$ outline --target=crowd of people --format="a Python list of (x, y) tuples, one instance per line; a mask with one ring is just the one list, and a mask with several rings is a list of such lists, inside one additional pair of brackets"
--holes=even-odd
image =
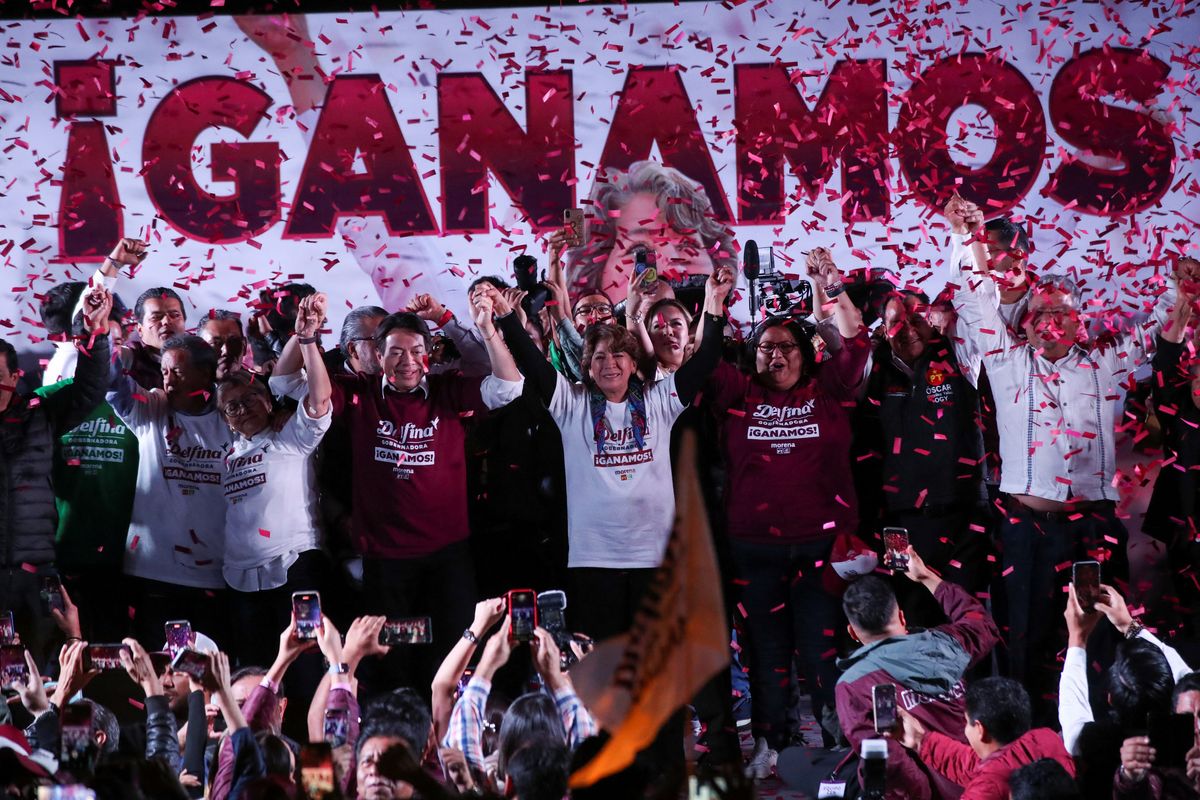
[[(441, 797), (459, 794), (561, 800), (572, 770), (594, 758), (608, 738), (575, 690), (570, 670), (596, 642), (629, 630), (660, 565), (676, 518), (673, 483), (680, 432), (693, 430), (734, 642), (730, 666), (677, 713), (630, 768), (571, 797), (678, 796), (689, 762), (733, 794), (774, 773), (813, 796), (912, 798), (1200, 798), (1200, 680), (1179, 653), (1195, 640), (1200, 405), (1192, 322), (1200, 292), (1200, 262), (1182, 255), (1122, 307), (1092, 303), (1066, 273), (1033, 274), (1027, 229), (956, 195), (945, 206), (951, 280), (938, 295), (843, 272), (824, 247), (805, 254), (812, 312), (764, 313), (748, 334), (729, 321), (738, 260), (732, 235), (682, 199), (703, 195), (683, 175), (647, 161), (602, 191), (583, 237), (569, 225), (547, 237), (548, 274), (532, 291), (492, 274), (471, 283), (469, 321), (424, 294), (401, 309), (355, 307), (334, 330), (325, 294), (303, 283), (264, 290), (248, 313), (216, 308), (195, 318), (183, 296), (165, 285), (144, 291), (129, 310), (118, 300), (123, 269), (155, 267), (146, 242), (123, 238), (89, 281), (60, 283), (41, 298), (42, 322), (56, 349), (40, 374), (21, 374), (16, 349), (0, 339), (0, 543), (5, 727), (0, 727), (0, 782), (14, 796), (41, 785), (85, 783), (100, 797)], [(1156, 612), (1135, 616), (1116, 441), (1133, 423), (1157, 431), (1162, 467), (1143, 529), (1165, 544), (1171, 581)], [(885, 755), (882, 790), (864, 756)], [(737, 729), (745, 720), (754, 742), (745, 760)], [(546, 604), (537, 625), (527, 600)]]

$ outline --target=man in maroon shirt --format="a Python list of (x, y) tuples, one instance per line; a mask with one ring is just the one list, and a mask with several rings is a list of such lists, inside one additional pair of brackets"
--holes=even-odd
[[(479, 302), (477, 320), (496, 373), (483, 378), (427, 372), (431, 337), (424, 321), (413, 312), (392, 313), (381, 322), (374, 337), (383, 375), (341, 373), (333, 376), (333, 414), (348, 430), (352, 448), (353, 526), (356, 548), (363, 557), (363, 589), (368, 613), (395, 617), (431, 616), (434, 647), (414, 650), (408, 664), (396, 663), (396, 669), (409, 685), (427, 692), (437, 664), (472, 619), (475, 601), (475, 579), (469, 547), (465, 442), (467, 419), (517, 399), (524, 385), (510, 355), (492, 326), (490, 300)], [(295, 345), (290, 340), (270, 382), (275, 393), (291, 393), (298, 378)]]

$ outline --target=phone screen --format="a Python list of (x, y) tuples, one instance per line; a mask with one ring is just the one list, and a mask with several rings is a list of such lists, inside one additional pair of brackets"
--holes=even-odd
[(181, 672), (190, 676), (198, 682), (203, 680), (207, 673), (209, 662), (207, 655), (185, 647), (180, 650), (175, 654), (170, 667), (173, 672)]
[(349, 717), (347, 709), (326, 709), (324, 716), (323, 740), (334, 748), (345, 745), (348, 740)]
[(1095, 603), (1102, 599), (1100, 587), (1100, 565), (1098, 561), (1081, 561), (1073, 563), (1072, 574), (1072, 580), (1078, 602), (1082, 610), (1086, 612), (1095, 612)]
[(431, 617), (415, 617), (413, 618), (389, 619), (384, 624), (379, 637), (380, 644), (387, 646), (418, 644), (427, 644), (432, 642), (431, 631)]
[(298, 639), (307, 640), (316, 639), (321, 622), (321, 610), (319, 593), (313, 592), (297, 592), (292, 595), (293, 616), (295, 621), (296, 635)]
[(97, 752), (97, 747), (92, 730), (92, 707), (85, 703), (68, 704), (62, 711), (61, 722), (61, 757), (63, 768), (72, 775), (79, 775), (91, 772)]
[(28, 683), (30, 676), (25, 658), (25, 653), (23, 645), (0, 645), (0, 688), (10, 689), (17, 682), (24, 684)]
[(508, 593), (508, 603), (511, 622), (510, 627), (510, 635), (512, 640), (518, 642), (528, 642), (534, 639), (534, 630), (538, 625), (536, 595), (532, 590), (513, 590)]
[(583, 243), (583, 229), (584, 215), (582, 209), (573, 208), (564, 210), (563, 215), (564, 226), (568, 229), (568, 239), (566, 243), (567, 247), (577, 247)]
[(635, 249), (635, 258), (634, 271), (636, 276), (638, 276), (643, 284), (648, 286), (658, 281), (658, 275), (656, 267), (656, 253), (644, 247), (639, 247)]
[(566, 602), (565, 593), (557, 590), (540, 593), (537, 598), (537, 603), (539, 622), (541, 626), (552, 633), (566, 630), (565, 612)]
[(122, 650), (129, 650), (125, 644), (99, 644), (97, 645), (89, 645), (85, 654), (85, 661), (88, 669), (104, 671), (117, 670), (124, 670), (120, 655)]
[(195, 643), (190, 622), (185, 620), (168, 621), (165, 626), (166, 650), (173, 656), (181, 650), (190, 647)]
[(13, 615), (11, 611), (4, 611), (0, 613), (0, 645), (7, 645), (12, 644), (15, 640), (15, 626), (13, 620)]
[(896, 695), (896, 687), (892, 684), (876, 684), (872, 689), (875, 723), (875, 729), (878, 734), (893, 730), (897, 724)]
[(42, 577), (40, 595), (44, 612), (48, 617), (53, 609), (65, 614), (65, 606), (60, 579), (56, 576), (51, 575)]
[(910, 544), (909, 535), (907, 529), (898, 527), (884, 527), (883, 534), (885, 551), (884, 556), (884, 567), (905, 573), (908, 568), (909, 559), (906, 551)]
[(335, 774), (331, 746), (326, 742), (301, 745), (300, 760), (302, 786), (305, 797), (311, 800), (319, 800), (333, 794), (335, 787)]

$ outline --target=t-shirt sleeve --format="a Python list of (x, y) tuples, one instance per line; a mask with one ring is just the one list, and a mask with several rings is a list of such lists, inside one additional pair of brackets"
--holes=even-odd
[(556, 375), (555, 391), (548, 406), (549, 413), (561, 429), (582, 402), (587, 402), (586, 394), (580, 386), (572, 383), (560, 373)]
[(644, 395), (648, 412), (665, 421), (668, 428), (686, 408), (680, 399), (676, 390), (675, 374), (672, 374), (653, 384)]
[(133, 430), (143, 430), (154, 424), (164, 409), (166, 402), (165, 395), (159, 390), (147, 390), (138, 385), (130, 375), (123, 372), (117, 375), (105, 398), (118, 417)]

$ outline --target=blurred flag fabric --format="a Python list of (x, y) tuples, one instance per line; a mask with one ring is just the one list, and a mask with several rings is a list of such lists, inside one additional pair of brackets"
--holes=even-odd
[(730, 664), (730, 650), (721, 583), (696, 464), (696, 435), (688, 431), (683, 440), (675, 479), (676, 519), (663, 560), (641, 604), (630, 632), (602, 642), (570, 672), (579, 697), (611, 737), (601, 752), (571, 776), (570, 788), (584, 788), (631, 765), (637, 753), (651, 744), (662, 726), (677, 709), (688, 703), (705, 683)]

